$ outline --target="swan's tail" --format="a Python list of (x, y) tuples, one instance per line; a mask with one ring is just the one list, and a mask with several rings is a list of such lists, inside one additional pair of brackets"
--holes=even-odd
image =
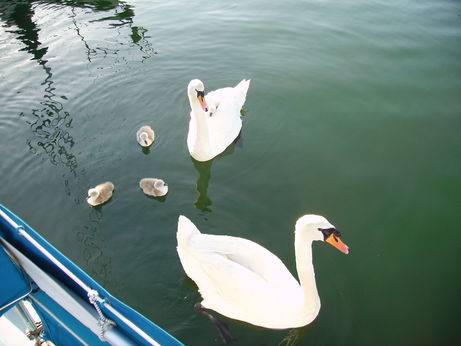
[(246, 80), (244, 78), (238, 85), (237, 84), (235, 88), (238, 92), (238, 96), (240, 99), (241, 107), (245, 103), (246, 97), (250, 83), (250, 80)]
[(187, 247), (190, 239), (191, 237), (192, 236), (196, 234), (200, 234), (200, 232), (194, 224), (186, 217), (182, 215), (180, 215), (178, 219), (177, 236), (177, 247), (178, 249), (182, 249)]

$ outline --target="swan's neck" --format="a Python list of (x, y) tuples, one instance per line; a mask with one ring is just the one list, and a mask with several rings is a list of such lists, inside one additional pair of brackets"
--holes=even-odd
[(191, 108), (191, 117), (194, 118), (196, 125), (196, 131), (195, 142), (193, 145), (193, 151), (196, 153), (202, 153), (203, 155), (207, 155), (210, 148), (210, 141), (206, 119), (207, 114), (203, 110), (197, 98), (189, 92), (189, 100)]
[(308, 232), (297, 231), (295, 234), (295, 242), (296, 264), (299, 280), (304, 296), (303, 315), (303, 319), (309, 319), (308, 323), (310, 323), (317, 315), (320, 309), (320, 300), (316, 286), (314, 269), (312, 261), (312, 240), (307, 236)]

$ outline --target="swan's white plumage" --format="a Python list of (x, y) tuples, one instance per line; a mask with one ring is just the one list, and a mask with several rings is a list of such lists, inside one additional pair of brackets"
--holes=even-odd
[(184, 216), (180, 216), (178, 222), (177, 240), (178, 244), (177, 249), (181, 263), (187, 275), (196, 283), (203, 298), (202, 305), (206, 308), (214, 310), (226, 316), (260, 326), (277, 329), (300, 327), (309, 323), (316, 317), (320, 308), (320, 300), (317, 293), (311, 255), (311, 241), (324, 239), (317, 227), (333, 227), (321, 216), (318, 222), (314, 222), (317, 216), (309, 215), (298, 220), (296, 227), (296, 261), (301, 284), (295, 279), (280, 259), (263, 247), (249, 240), (237, 237), (202, 234), (190, 220)]
[(242, 121), (240, 112), (245, 102), (250, 80), (242, 80), (239, 84), (234, 87), (227, 87), (210, 92), (204, 97), (208, 107), (207, 111), (204, 111), (197, 98), (197, 91), (204, 91), (203, 83), (199, 80), (195, 79), (189, 83), (187, 91), (191, 108), (190, 116), (189, 129), (187, 140), (188, 148), (190, 153), (193, 158), (199, 161), (208, 161), (222, 152), (234, 141), (240, 132), (242, 127)]

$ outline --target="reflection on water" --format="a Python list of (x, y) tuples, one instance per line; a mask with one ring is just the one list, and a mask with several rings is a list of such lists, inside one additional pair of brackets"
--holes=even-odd
[[(22, 47), (19, 51), (23, 51), (32, 56), (31, 60), (35, 61), (43, 71), (43, 79), (37, 83), (37, 88), (44, 90), (41, 99), (36, 99), (36, 106), (29, 110), (22, 110), (19, 115), (31, 129), (31, 137), (26, 140), (30, 152), (34, 155), (47, 157), (52, 166), (67, 168), (63, 176), (66, 195), (73, 198), (74, 204), (85, 203), (86, 191), (82, 190), (85, 185), (85, 173), (78, 169), (78, 160), (74, 148), (76, 141), (72, 134), (73, 115), (66, 108), (67, 96), (59, 92), (59, 83), (54, 78), (52, 64), (46, 57), (49, 48), (40, 41), (40, 27), (36, 24), (47, 11), (56, 11), (55, 14), (69, 16), (72, 21), (76, 36), (83, 43), (86, 59), (79, 61), (83, 67), (92, 64), (100, 58), (105, 63), (94, 68), (110, 68), (119, 63), (129, 61), (123, 55), (143, 61), (156, 53), (149, 42), (146, 29), (133, 25), (134, 13), (132, 6), (125, 2), (105, 0), (93, 1), (0, 1), (0, 20), (6, 33), (13, 34), (15, 39), (20, 42)], [(97, 234), (103, 215), (101, 209), (91, 207), (88, 221), (76, 235), (84, 247), (84, 257), (92, 273), (105, 284), (110, 275), (111, 259), (103, 253), (104, 240)], [(86, 38), (102, 28), (100, 23), (106, 23), (112, 38), (102, 42), (98, 40), (93, 47)], [(63, 12), (63, 8), (70, 8), (70, 14)], [(79, 20), (79, 15), (85, 15), (85, 20)], [(88, 23), (88, 15), (95, 16)], [(91, 27), (91, 23), (97, 24), (98, 28)], [(113, 61), (108, 61), (106, 57), (113, 57)], [(54, 30), (63, 30), (61, 26)], [(34, 83), (33, 78), (28, 83)], [(132, 54), (133, 47), (136, 54)], [(89, 84), (89, 80), (82, 83)]]
[(203, 162), (198, 161), (191, 157), (193, 163), (195, 168), (199, 174), (196, 185), (196, 189), (198, 193), (198, 197), (194, 205), (198, 209), (204, 212), (210, 212), (212, 211), (210, 207), (212, 205), (212, 201), (208, 195), (208, 189), (209, 183), (211, 176), (211, 169), (213, 161), (220, 158), (233, 154), (236, 146), (242, 148), (243, 146), (243, 141), (242, 130), (236, 138), (226, 149), (226, 150), (211, 160)]
[(164, 203), (166, 201), (168, 194), (163, 196), (152, 196), (144, 194), (146, 198), (150, 198), (148, 199), (159, 201), (157, 202)]
[(152, 146), (147, 146), (149, 147), (141, 147), (141, 150), (144, 155), (148, 155), (150, 152), (150, 147)]
[[(155, 53), (147, 39), (146, 30), (140, 27), (133, 26), (134, 12), (131, 5), (120, 1), (10, 1), (6, 2), (0, 1), (0, 18), (9, 33), (13, 33), (18, 41), (24, 45), (23, 51), (29, 52), (43, 70), (45, 76), (39, 87), (44, 85), (44, 94), (37, 107), (32, 109), (30, 113), (25, 111), (20, 113), (32, 130), (33, 136), (27, 140), (30, 151), (35, 155), (46, 154), (53, 165), (68, 167), (74, 178), (78, 175), (76, 171), (78, 165), (76, 156), (72, 151), (75, 141), (72, 135), (69, 131), (72, 127), (72, 116), (65, 108), (64, 104), (67, 99), (66, 95), (60, 95), (56, 92), (59, 88), (53, 79), (52, 67), (45, 57), (49, 47), (44, 47), (39, 39), (40, 30), (33, 19), (37, 5), (50, 4), (62, 6), (70, 6), (72, 11), (72, 20), (74, 24), (76, 33), (84, 44), (89, 62), (97, 56), (117, 55), (123, 46), (136, 46), (143, 53), (141, 60), (148, 58)], [(109, 22), (109, 26), (116, 29), (123, 27), (131, 27), (131, 32), (128, 36), (128, 42), (117, 42), (117, 48), (104, 47), (98, 42), (97, 47), (91, 48), (80, 29), (75, 10), (79, 8), (90, 8), (97, 13), (102, 11), (105, 15), (110, 10), (110, 14), (91, 22)], [(121, 31), (115, 31), (119, 36)]]
[(32, 20), (34, 13), (30, 2), (18, 1), (0, 1), (0, 18), (3, 23), (3, 26), (8, 28), (15, 26), (17, 29), (12, 28), (12, 30), (6, 30), (6, 32), (14, 33), (17, 39), (24, 44), (23, 50), (33, 55), (33, 59), (40, 61), (47, 51), (47, 47), (39, 48), (40, 44), (38, 39), (39, 35), (39, 30)]
[(69, 113), (65, 111), (61, 101), (67, 98), (63, 95), (58, 96), (54, 93), (55, 89), (51, 67), (47, 66), (47, 61), (43, 58), (49, 47), (41, 47), (42, 44), (39, 40), (39, 29), (33, 20), (34, 12), (31, 2), (10, 2), (7, 4), (1, 3), (1, 20), (11, 29), (6, 31), (15, 34), (17, 40), (21, 41), (25, 45), (23, 49), (32, 55), (44, 72), (45, 78), (41, 84), (45, 87), (45, 93), (37, 108), (32, 109), (31, 116), (26, 115), (26, 112), (21, 112), (20, 116), (24, 117), (27, 124), (31, 127), (33, 134), (27, 141), (30, 151), (35, 154), (44, 153), (49, 156), (50, 162), (54, 165), (65, 165), (74, 175), (77, 165), (77, 161), (75, 155), (71, 153), (71, 149), (74, 144), (74, 139), (67, 129), (71, 127), (72, 119)]
[(196, 208), (202, 211), (207, 212), (211, 212), (210, 206), (212, 205), (212, 201), (207, 194), (208, 189), (209, 181), (211, 177), (211, 168), (213, 159), (205, 162), (201, 162), (196, 160), (191, 157), (193, 163), (195, 168), (198, 172), (199, 176), (197, 180), (196, 187), (198, 194), (198, 198), (194, 204)]
[[(71, 17), (76, 33), (80, 38), (84, 45), (86, 52), (88, 61), (93, 62), (95, 58), (100, 57), (105, 58), (111, 56), (117, 59), (115, 63), (122, 61), (126, 62), (127, 58), (123, 57), (123, 52), (127, 45), (131, 48), (137, 48), (141, 54), (140, 61), (143, 61), (157, 54), (149, 40), (150, 37), (146, 35), (147, 31), (145, 28), (133, 25), (133, 19), (135, 15), (132, 6), (125, 2), (119, 1), (108, 2), (104, 1), (90, 1), (85, 4), (90, 6), (96, 12), (114, 10), (110, 15), (90, 20), (89, 23), (107, 22), (109, 27), (115, 30), (116, 35), (121, 37), (120, 41), (116, 40), (113, 45), (106, 41), (102, 47), (99, 42), (91, 46), (85, 36), (85, 30), (89, 35), (95, 28), (88, 27), (88, 23), (79, 23), (77, 9), (83, 5), (81, 1), (72, 6), (72, 13)], [(126, 35), (122, 28), (129, 28), (129, 33)], [(75, 3), (75, 1), (65, 3)], [(100, 6), (105, 4), (107, 6)]]
[(24, 112), (20, 115), (26, 118), (26, 123), (32, 128), (33, 136), (26, 141), (31, 152), (36, 154), (41, 152), (47, 154), (50, 160), (53, 165), (62, 165), (68, 167), (73, 174), (76, 175), (77, 160), (71, 150), (75, 142), (71, 134), (67, 129), (72, 127), (72, 118), (69, 112), (65, 111), (63, 104), (59, 100), (67, 100), (64, 95), (59, 96), (54, 93), (55, 88), (53, 84), (51, 69), (45, 65), (46, 61), (40, 61), (40, 65), (47, 76), (42, 84), (45, 86), (45, 94), (43, 100), (39, 102), (40, 106), (32, 110), (32, 117), (27, 117)]
[(84, 230), (77, 233), (77, 238), (84, 246), (84, 250), (83, 254), (88, 268), (92, 268), (89, 274), (93, 276), (104, 286), (107, 282), (111, 281), (111, 257), (104, 254), (103, 249), (104, 240), (98, 232), (99, 228), (99, 224), (103, 217), (103, 215), (100, 208), (91, 208), (89, 214), (89, 220), (88, 224), (84, 226)]
[(244, 142), (242, 132), (243, 134), (243, 126), (242, 128), (238, 135), (234, 141), (235, 146), (240, 147), (238, 148), (243, 148), (244, 146)]

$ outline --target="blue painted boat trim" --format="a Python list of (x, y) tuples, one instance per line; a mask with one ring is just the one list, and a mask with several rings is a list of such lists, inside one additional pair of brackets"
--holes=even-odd
[[(80, 268), (72, 262), (16, 215), (4, 206), (0, 204), (0, 209), (17, 224), (23, 227), (28, 234), (77, 276), (81, 280), (88, 286), (97, 291), (102, 298), (148, 335), (162, 345), (184, 345), (167, 332), (148, 319), (113, 296)], [(6, 240), (30, 259), (39, 267), (81, 298), (85, 303), (88, 299), (86, 291), (69, 278), (65, 273), (17, 232), (19, 231), (13, 227), (4, 219), (0, 217), (0, 236)], [(111, 319), (116, 323), (119, 330), (128, 337), (132, 339), (135, 344), (142, 345), (148, 345), (144, 339), (136, 333), (102, 304), (100, 304), (101, 309), (105, 315)]]

